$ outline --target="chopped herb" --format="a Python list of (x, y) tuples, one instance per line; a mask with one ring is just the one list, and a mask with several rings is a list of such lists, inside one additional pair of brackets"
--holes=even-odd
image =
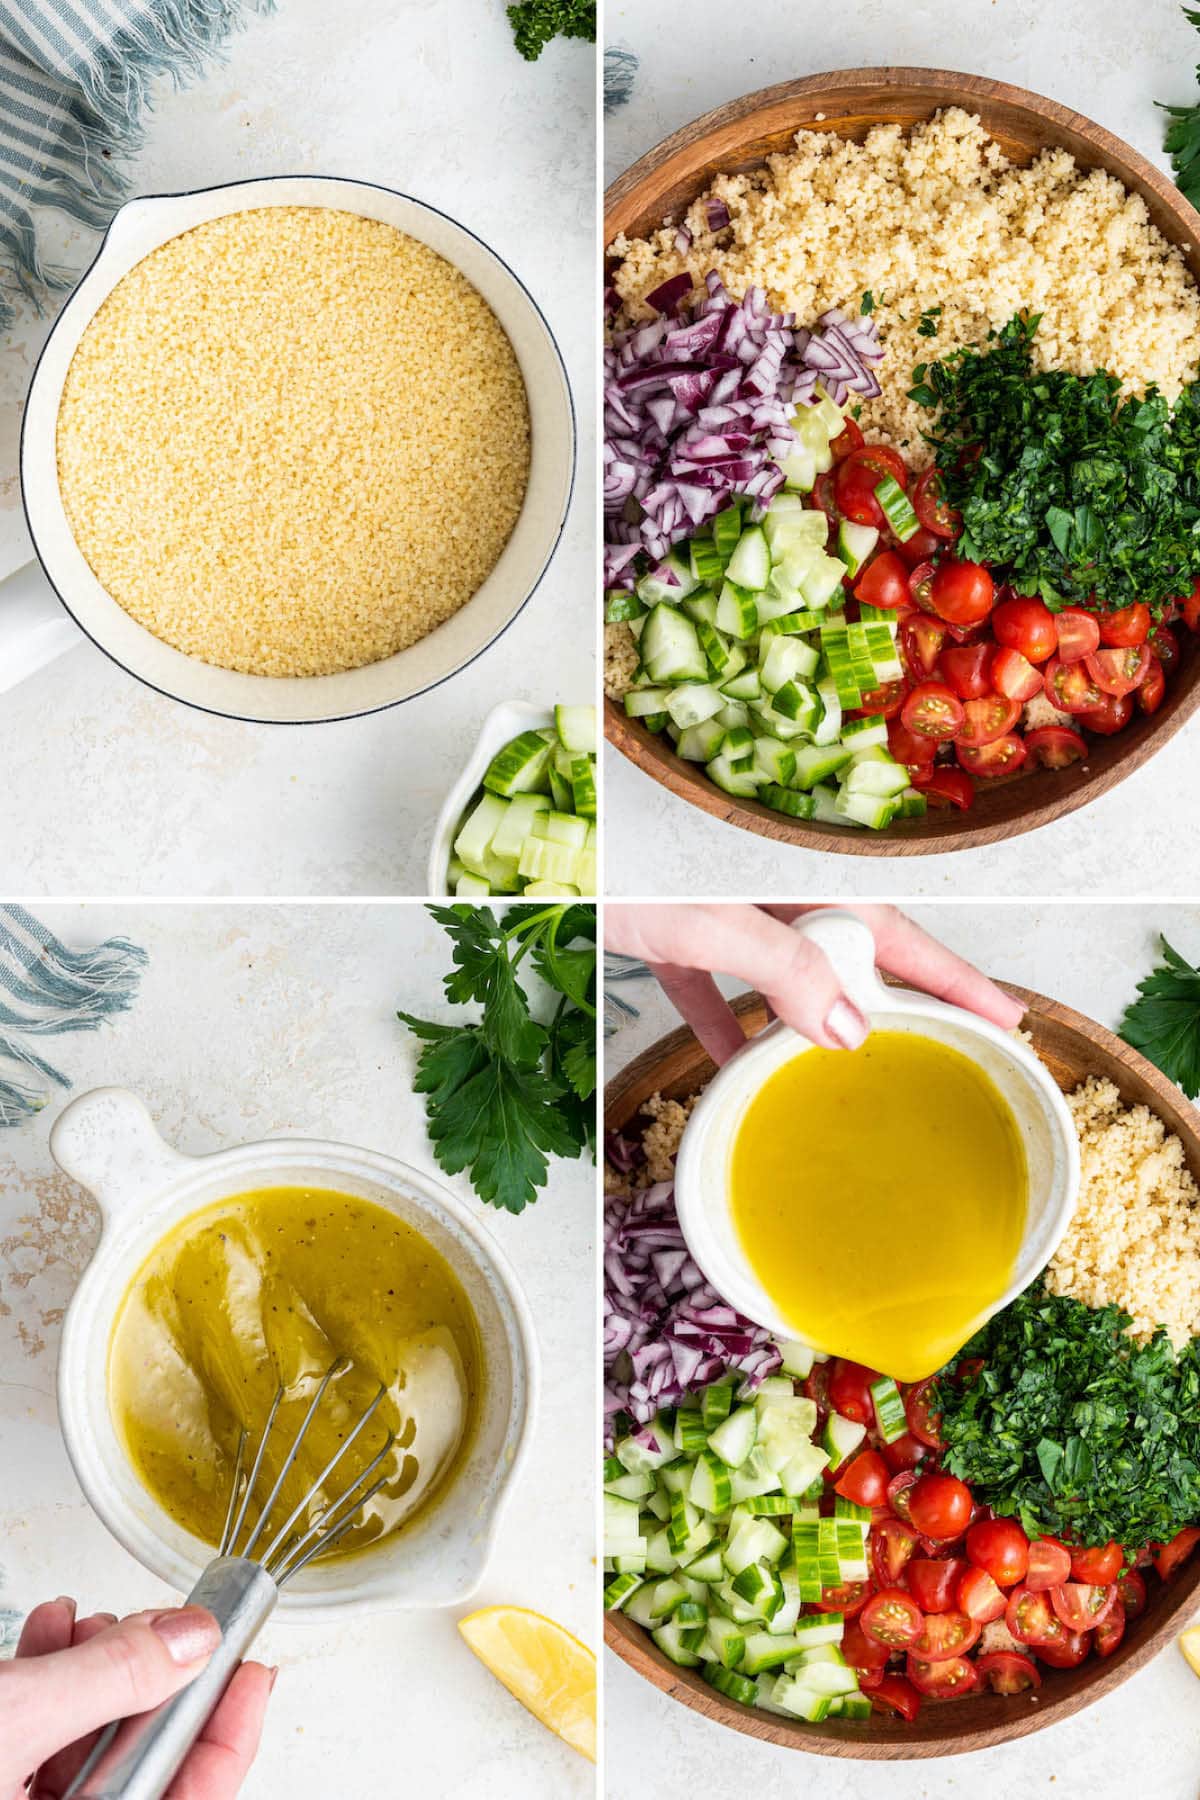
[(1142, 1348), (1123, 1334), (1129, 1318), (1114, 1306), (1094, 1310), (1072, 1299), (1051, 1296), (1037, 1283), (994, 1317), (964, 1348), (960, 1356), (984, 1359), (977, 1377), (959, 1384), (951, 1366), (940, 1374), (936, 1394), (946, 1448), (943, 1465), (970, 1485), (974, 1498), (1002, 1515), (1018, 1517), (1029, 1536), (1064, 1535), (1086, 1546), (1116, 1540), (1130, 1549), (1168, 1540), (1200, 1517), (1200, 1359), (1195, 1341), (1176, 1354), (1164, 1331)]
[[(463, 905), (427, 909), (452, 937), (455, 968), (445, 979), (446, 998), (456, 1004), (475, 1002), (483, 1008), (479, 1022), (443, 1024), (422, 1020), (402, 1011), (397, 1015), (422, 1042), (414, 1087), (425, 1096), (429, 1133), (439, 1166), (449, 1174), (467, 1170), (480, 1199), (517, 1214), (534, 1201), (547, 1178), (549, 1155), (575, 1157), (594, 1145), (596, 919), (593, 905), (524, 905), (509, 907), (501, 922), (490, 907)], [(516, 972), (525, 955), (559, 999), (548, 1025), (534, 1020)]]
[(875, 304), (874, 297), (870, 290), (867, 290), (862, 293), (860, 305), (860, 313), (863, 315), (869, 315), (873, 312)]
[(850, 410), (852, 418), (856, 421), (861, 417), (863, 408), (861, 403), (854, 405)]
[(932, 337), (936, 335), (937, 329), (937, 321), (943, 311), (942, 306), (939, 305), (922, 311), (917, 327), (917, 335), (924, 337)]
[(1126, 1009), (1119, 1034), (1180, 1086), (1190, 1099), (1200, 1094), (1200, 973), (1172, 948), (1165, 938), (1160, 939), (1163, 962), (1138, 985), (1139, 998)]
[(520, 0), (520, 4), (508, 5), (507, 13), (518, 51), (528, 61), (536, 60), (545, 46), (557, 36), (582, 39), (594, 43), (596, 39), (596, 0)]
[(1040, 316), (1016, 316), (981, 347), (962, 347), (925, 369), (908, 397), (940, 412), (926, 439), (938, 449), (946, 499), (964, 518), (957, 554), (1002, 568), (1017, 593), (1040, 594), (1052, 611), (1069, 604), (1119, 608), (1135, 596), (1155, 608), (1191, 590), (1200, 571), (1200, 406), (1193, 386), (1185, 389), (1173, 407), (1152, 387), (1142, 399), (1121, 397), (1119, 380), (1101, 371), (1088, 376), (1035, 370), (1031, 351)]
[[(1200, 207), (1200, 101), (1189, 106), (1158, 103), (1169, 116), (1170, 121), (1164, 133), (1164, 148), (1170, 154), (1180, 191), (1193, 206)], [(1200, 10), (1183, 7), (1184, 15), (1192, 25), (1200, 29)], [(1200, 82), (1200, 65), (1195, 72)]]

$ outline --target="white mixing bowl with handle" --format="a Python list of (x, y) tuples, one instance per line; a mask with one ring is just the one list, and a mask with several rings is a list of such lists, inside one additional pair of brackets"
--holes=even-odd
[[(1077, 1134), (1063, 1096), (1042, 1063), (1024, 1042), (976, 1015), (921, 993), (884, 985), (876, 972), (874, 939), (868, 927), (854, 915), (831, 909), (804, 916), (793, 928), (826, 954), (842, 989), (875, 1030), (910, 1033), (939, 1042), (965, 1055), (987, 1074), (1008, 1103), (1023, 1141), (1028, 1173), (1028, 1199), (1024, 1231), (1010, 1284), (988, 1311), (996, 1312), (1032, 1282), (1052, 1257), (1067, 1228), (1078, 1196), (1080, 1172)], [(784, 1318), (751, 1267), (740, 1240), (731, 1207), (730, 1154), (747, 1107), (776, 1069), (815, 1045), (779, 1020), (746, 1043), (719, 1071), (698, 1100), (684, 1131), (675, 1166), (675, 1199), (681, 1226), (692, 1256), (713, 1287), (745, 1316), (783, 1338), (805, 1337), (797, 1321)], [(803, 1136), (798, 1130), (796, 1155), (803, 1155)], [(813, 1339), (815, 1350), (830, 1348)]]
[[(22, 493), (28, 525), (39, 560), (0, 583), (0, 692), (78, 643), (80, 630), (115, 662), (155, 690), (205, 711), (246, 720), (285, 723), (329, 721), (375, 712), (419, 695), (464, 669), (497, 638), (522, 608), (542, 578), (562, 533), (573, 483), (576, 439), (573, 405), (561, 353), (540, 310), (515, 273), (473, 233), (422, 201), (374, 184), (330, 177), (266, 177), (187, 193), (137, 198), (117, 211), (94, 261), (63, 308), (38, 361), (26, 403), (21, 442)], [(333, 208), (381, 221), (424, 243), (461, 271), (488, 303), (512, 343), (526, 387), (531, 421), (531, 464), (526, 494), (515, 528), (493, 570), (465, 606), (419, 642), (383, 660), (335, 675), (269, 678), (222, 669), (172, 648), (140, 624), (107, 593), (82, 554), (67, 520), (58, 483), (56, 438), (61, 394), (74, 352), (100, 305), (137, 263), (181, 233), (231, 213), (273, 206)]]
[(535, 1408), (536, 1354), (532, 1315), (502, 1251), (442, 1185), (390, 1156), (324, 1140), (280, 1139), (244, 1144), (201, 1157), (181, 1154), (161, 1138), (143, 1102), (125, 1089), (103, 1088), (84, 1094), (67, 1106), (50, 1134), (51, 1153), (65, 1172), (91, 1192), (103, 1215), (103, 1235), (66, 1311), (58, 1367), (58, 1404), (65, 1445), (84, 1494), (110, 1531), (139, 1562), (181, 1592), (187, 1592), (214, 1552), (168, 1516), (138, 1478), (119, 1441), (108, 1401), (109, 1344), (119, 1305), (147, 1254), (178, 1222), (223, 1197), (270, 1186), (310, 1186), (345, 1192), (380, 1204), (420, 1232), (451, 1265), (473, 1309), (480, 1333), (482, 1382), (475, 1431), (446, 1488), (404, 1528), (349, 1558), (311, 1564), (282, 1590), (280, 1613), (310, 1619), (380, 1607), (405, 1608), (444, 1606), (465, 1601), (483, 1579), (494, 1536), (531, 1432)]

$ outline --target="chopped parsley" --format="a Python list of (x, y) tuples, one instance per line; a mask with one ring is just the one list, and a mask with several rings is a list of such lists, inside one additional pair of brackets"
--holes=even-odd
[(869, 315), (873, 312), (875, 303), (873, 293), (869, 290), (865, 290), (861, 296), (860, 311), (861, 315)]
[[(1200, 101), (1189, 106), (1158, 103), (1170, 117), (1164, 136), (1164, 148), (1171, 157), (1178, 185), (1185, 198), (1195, 207), (1200, 207)], [(1182, 11), (1191, 24), (1200, 30), (1200, 10), (1184, 7)], [(1200, 82), (1200, 65), (1195, 72)]]
[(937, 322), (943, 310), (940, 304), (922, 311), (917, 327), (917, 335), (921, 337), (935, 337), (938, 328)]
[(1138, 985), (1139, 999), (1129, 1006), (1122, 1021), (1120, 1035), (1174, 1081), (1194, 1100), (1200, 1092), (1200, 973), (1161, 938), (1162, 963)]
[(518, 4), (508, 5), (507, 12), (517, 50), (527, 61), (537, 60), (545, 46), (557, 36), (582, 39), (594, 43), (596, 39), (596, 0), (519, 0)]
[(1101, 370), (1088, 377), (1034, 370), (1031, 351), (1040, 316), (1016, 316), (979, 347), (963, 347), (935, 363), (916, 366), (910, 399), (940, 411), (926, 439), (937, 448), (946, 499), (964, 518), (957, 554), (1003, 568), (1017, 593), (1040, 595), (1052, 610), (1080, 602), (1098, 610), (1122, 607), (1137, 597), (1158, 610), (1168, 599), (1189, 593), (1200, 571), (1200, 408), (1193, 388), (1185, 389), (1173, 407), (1152, 387), (1143, 398), (1121, 398), (1119, 381)]
[(968, 1483), (976, 1500), (1007, 1516), (1017, 1516), (1029, 1537), (1064, 1534), (1087, 1546), (1116, 1540), (1132, 1550), (1171, 1538), (1200, 1519), (1200, 1361), (1195, 1340), (1176, 1355), (1164, 1331), (1142, 1348), (1122, 1334), (1129, 1318), (1113, 1306), (1095, 1310), (1072, 1299), (1051, 1296), (1037, 1283), (994, 1317), (965, 1347), (960, 1356), (984, 1359), (977, 1376), (958, 1384), (951, 1369), (940, 1374), (936, 1395), (946, 1449), (942, 1466)]

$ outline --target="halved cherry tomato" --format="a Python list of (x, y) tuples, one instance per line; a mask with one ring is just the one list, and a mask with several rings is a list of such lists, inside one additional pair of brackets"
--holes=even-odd
[(1070, 1579), (1071, 1553), (1058, 1539), (1051, 1537), (1041, 1537), (1030, 1542), (1025, 1586), (1032, 1592), (1043, 1592)]
[(1034, 1660), (1020, 1653), (1013, 1651), (996, 1651), (979, 1656), (976, 1660), (976, 1671), (981, 1681), (989, 1682), (993, 1691), (1000, 1694), (1013, 1695), (1041, 1685), (1041, 1677)]
[(1064, 1636), (1064, 1627), (1053, 1610), (1047, 1594), (1030, 1588), (1026, 1583), (1012, 1590), (1006, 1606), (1005, 1623), (1010, 1634), (1019, 1641), (1039, 1648)]
[(1048, 660), (1058, 648), (1058, 630), (1054, 616), (1040, 599), (1030, 596), (1015, 595), (1001, 601), (995, 608), (991, 622), (997, 643), (1020, 652), (1030, 663), (1039, 664)]
[(943, 623), (923, 614), (917, 614), (905, 620), (900, 627), (899, 638), (902, 661), (912, 682), (919, 684), (934, 674), (948, 630)]
[(893, 1482), (889, 1484), (889, 1501), (896, 1473), (913, 1472), (926, 1453), (925, 1447), (910, 1433), (906, 1432), (890, 1443), (882, 1442), (878, 1449), (893, 1476)]
[(957, 1598), (960, 1609), (981, 1625), (1000, 1618), (1004, 1615), (1007, 1603), (1003, 1590), (983, 1567), (968, 1566), (958, 1582)]
[(1091, 1647), (1091, 1634), (1087, 1632), (1071, 1633), (1060, 1627), (1060, 1635), (1035, 1647), (1038, 1658), (1052, 1667), (1069, 1669), (1077, 1666), (1085, 1660)]
[(916, 735), (939, 741), (947, 741), (957, 736), (964, 723), (964, 706), (956, 694), (943, 682), (925, 681), (914, 688), (905, 701), (901, 715), (904, 726)]
[(882, 608), (895, 609), (909, 602), (911, 598), (906, 567), (893, 551), (885, 550), (875, 556), (859, 577), (854, 588), (855, 596), (860, 602)]
[(1016, 702), (1025, 703), (1043, 691), (1043, 678), (1039, 669), (1017, 649), (1005, 645), (992, 654), (990, 669), (991, 683), (996, 692)]
[(998, 1585), (1005, 1588), (1014, 1586), (1025, 1580), (1029, 1559), (1029, 1540), (1019, 1524), (1010, 1518), (993, 1518), (972, 1525), (967, 1533), (966, 1552), (970, 1562), (990, 1575)]
[(905, 684), (899, 680), (883, 684), (876, 688), (863, 693), (861, 707), (852, 711), (848, 716), (857, 717), (880, 716), (887, 720), (899, 714), (907, 691)]
[(918, 478), (912, 497), (912, 504), (922, 527), (940, 539), (953, 539), (959, 535), (962, 525), (961, 515), (946, 501), (943, 493), (941, 472), (935, 468), (929, 468)]
[(879, 1373), (849, 1359), (837, 1358), (833, 1363), (829, 1388), (829, 1398), (834, 1409), (844, 1417), (858, 1423), (873, 1425), (875, 1420), (874, 1405), (870, 1390), (872, 1383), (880, 1379)]
[(981, 1625), (964, 1612), (953, 1610), (926, 1616), (920, 1635), (911, 1647), (911, 1653), (924, 1660), (939, 1661), (947, 1657), (965, 1654), (979, 1640)]
[(868, 1448), (860, 1452), (852, 1459), (834, 1484), (835, 1492), (858, 1505), (870, 1507), (882, 1505), (886, 1499), (889, 1476), (887, 1467), (878, 1451)]
[(908, 538), (896, 544), (897, 552), (910, 569), (914, 569), (932, 559), (943, 547), (943, 540), (922, 526)]
[(1126, 1630), (1127, 1616), (1122, 1608), (1103, 1621), (1094, 1630), (1093, 1647), (1098, 1655), (1105, 1659), (1114, 1652), (1122, 1640)]
[(1102, 1546), (1087, 1547), (1072, 1549), (1070, 1557), (1070, 1578), (1075, 1582), (1087, 1584), (1109, 1585), (1117, 1580), (1125, 1559), (1123, 1547), (1114, 1540)]
[(842, 431), (828, 443), (835, 462), (839, 462), (864, 445), (864, 437), (859, 425), (851, 418), (845, 417)]
[(911, 1524), (908, 1511), (908, 1494), (919, 1478), (918, 1472), (913, 1469), (901, 1472), (893, 1477), (888, 1486), (888, 1502), (897, 1518), (906, 1523)]
[(961, 742), (956, 743), (956, 755), (963, 768), (976, 777), (995, 778), (1014, 773), (1022, 767), (1027, 759), (1026, 743), (1015, 733), (1008, 734), (985, 744), (974, 745)]
[(1107, 646), (1122, 647), (1136, 646), (1144, 643), (1151, 629), (1151, 614), (1148, 606), (1141, 602), (1135, 602), (1123, 608), (1110, 612), (1101, 612), (1097, 616), (1101, 643)]
[(1145, 1608), (1147, 1599), (1147, 1592), (1145, 1580), (1136, 1570), (1129, 1570), (1121, 1574), (1117, 1580), (1118, 1593), (1121, 1604), (1128, 1618), (1137, 1618)]
[(858, 1670), (882, 1670), (886, 1665), (891, 1652), (889, 1648), (866, 1635), (857, 1616), (847, 1620), (842, 1637), (841, 1649), (848, 1663)]
[(1044, 767), (1050, 769), (1063, 769), (1087, 755), (1087, 741), (1077, 732), (1066, 726), (1050, 725), (1036, 728), (1025, 735), (1026, 751)]
[(835, 497), (834, 480), (832, 472), (818, 474), (811, 493), (811, 499), (814, 507), (824, 512), (830, 525), (836, 526), (841, 518)]
[(936, 740), (910, 733), (899, 717), (888, 720), (888, 742), (891, 753), (897, 761), (910, 767), (932, 763), (937, 751)]
[(929, 1661), (910, 1654), (906, 1666), (908, 1677), (919, 1692), (934, 1698), (945, 1699), (955, 1698), (969, 1693), (978, 1686), (978, 1677), (974, 1663), (965, 1656), (953, 1655), (941, 1660)]
[(862, 1609), (873, 1590), (869, 1582), (861, 1581), (823, 1588), (819, 1599), (811, 1603), (816, 1610), (822, 1612), (840, 1612), (846, 1620), (855, 1617)]
[(1011, 731), (1020, 717), (1020, 704), (997, 693), (988, 693), (984, 698), (968, 700), (963, 707), (964, 716), (962, 725), (956, 735), (956, 742), (960, 745), (984, 746), (993, 743)]
[(1062, 663), (1070, 663), (1080, 661), (1088, 654), (1096, 650), (1100, 644), (1100, 630), (1098, 622), (1094, 615), (1080, 608), (1067, 607), (1056, 615), (1056, 627), (1058, 635), (1057, 655)]
[(985, 1361), (983, 1357), (960, 1358), (953, 1369), (953, 1380), (960, 1389), (969, 1388), (974, 1384), (985, 1366)]
[(938, 1472), (931, 1472), (921, 1476), (909, 1495), (909, 1511), (914, 1526), (923, 1535), (936, 1540), (950, 1540), (962, 1535), (970, 1522), (972, 1506), (971, 1494), (966, 1484), (954, 1476)]
[(1154, 1556), (1154, 1565), (1161, 1578), (1166, 1580), (1183, 1561), (1188, 1557), (1200, 1538), (1200, 1527), (1188, 1527), (1181, 1530), (1167, 1545), (1157, 1547)]
[(958, 1609), (957, 1592), (961, 1574), (967, 1566), (962, 1558), (938, 1558), (915, 1556), (906, 1565), (905, 1578), (909, 1590), (925, 1615), (953, 1612)]
[(1088, 1584), (1071, 1581), (1049, 1589), (1049, 1599), (1056, 1615), (1069, 1632), (1090, 1630), (1112, 1614), (1119, 1606), (1119, 1599), (1115, 1585)]
[(1085, 666), (1093, 681), (1101, 691), (1119, 698), (1134, 691), (1138, 687), (1148, 671), (1151, 654), (1143, 643), (1125, 648), (1110, 648), (1091, 653), (1085, 659)]
[(885, 1676), (868, 1691), (872, 1707), (879, 1712), (897, 1712), (908, 1722), (913, 1722), (917, 1717), (920, 1706), (920, 1697), (910, 1682), (902, 1676), (889, 1674)]
[(1046, 697), (1058, 710), (1074, 714), (1082, 713), (1100, 706), (1104, 697), (1089, 671), (1086, 659), (1067, 663), (1055, 656), (1046, 666), (1044, 680)]
[(989, 616), (994, 602), (995, 589), (991, 575), (983, 564), (946, 557), (937, 565), (930, 585), (929, 600), (933, 611), (941, 618), (954, 625), (975, 625)]
[(879, 1643), (893, 1649), (913, 1643), (920, 1635), (924, 1623), (923, 1616), (911, 1596), (899, 1587), (886, 1587), (872, 1595), (859, 1617), (864, 1633)]
[(1181, 653), (1178, 637), (1167, 624), (1160, 624), (1151, 633), (1147, 640), (1148, 647), (1162, 665), (1165, 675), (1170, 676), (1178, 664)]
[(930, 591), (936, 564), (928, 560), (911, 567), (909, 573), (909, 588), (911, 600), (925, 612), (931, 612)]
[(914, 772), (910, 769), (910, 780), (915, 789), (925, 794), (929, 803), (938, 806), (952, 805), (961, 810), (968, 810), (974, 802), (975, 790), (970, 778), (959, 769), (948, 767), (924, 767)]
[(931, 1449), (939, 1452), (946, 1447), (940, 1433), (941, 1415), (934, 1402), (935, 1378), (930, 1376), (908, 1388), (904, 1396), (906, 1413), (909, 1430), (917, 1439)]
[(958, 697), (964, 701), (982, 698), (991, 691), (992, 683), (989, 675), (990, 649), (986, 642), (974, 645), (949, 644), (942, 651), (939, 660), (939, 673)]
[(1200, 577), (1197, 578), (1190, 594), (1178, 598), (1175, 602), (1186, 624), (1193, 631), (1200, 629)]
[(871, 1526), (869, 1537), (872, 1564), (881, 1589), (890, 1590), (898, 1585), (907, 1565), (917, 1548), (919, 1540), (915, 1528), (901, 1519), (884, 1517)]
[(1117, 696), (1102, 694), (1098, 705), (1079, 715), (1079, 722), (1095, 733), (1106, 735), (1112, 735), (1120, 731), (1128, 724), (1133, 712), (1134, 700), (1133, 695)]
[(875, 488), (890, 474), (902, 489), (907, 488), (908, 472), (901, 455), (887, 447), (872, 445), (855, 450), (834, 468), (834, 494), (838, 508), (845, 517), (857, 523), (886, 528), (886, 519), (875, 495)]
[(1163, 666), (1156, 655), (1151, 654), (1149, 667), (1144, 678), (1137, 690), (1137, 704), (1144, 713), (1152, 716), (1161, 705), (1165, 696), (1166, 678)]

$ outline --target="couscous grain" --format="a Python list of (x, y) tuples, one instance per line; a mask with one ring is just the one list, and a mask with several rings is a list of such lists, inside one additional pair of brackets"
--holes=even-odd
[(229, 669), (272, 676), (319, 676), (377, 661), (413, 644), (461, 609), (495, 566), (520, 513), (528, 477), (531, 438), (527, 397), (514, 350), (493, 311), (464, 275), (427, 246), (384, 223), (332, 208), (277, 207), (233, 213), (181, 234), (148, 256), (117, 285), (86, 330), (67, 373), (58, 424), (59, 479), (64, 506), (79, 547), (107, 592), (149, 631), (185, 653)]

